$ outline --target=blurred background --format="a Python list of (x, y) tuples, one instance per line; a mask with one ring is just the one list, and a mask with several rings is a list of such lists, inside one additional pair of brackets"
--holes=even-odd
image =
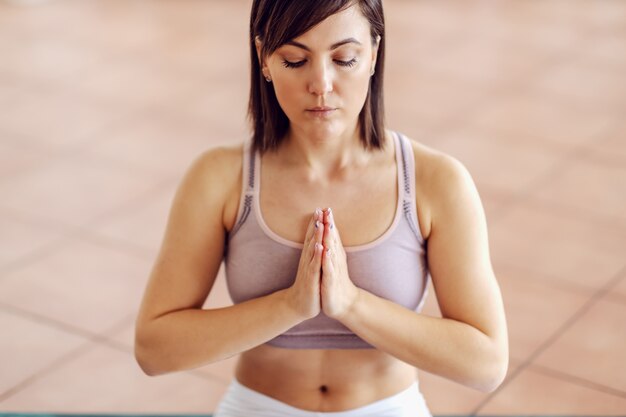
[[(150, 378), (142, 373), (133, 357), (134, 319), (161, 240), (174, 191), (192, 158), (213, 145), (239, 143), (249, 135), (245, 118), (249, 72), (247, 35), (250, 1), (154, 0), (0, 1), (0, 359), (0, 411), (78, 412), (211, 413), (232, 377), (235, 358), (191, 371)], [(626, 2), (606, 0), (480, 1), (386, 0), (387, 41), (386, 98), (388, 126), (463, 161), (474, 177), (487, 213), (493, 264), (502, 290), (509, 324), (511, 360), (507, 380), (493, 393), (485, 394), (419, 370), (421, 388), (433, 414), (626, 414), (626, 29)], [(206, 308), (230, 304), (221, 271)], [(440, 315), (432, 288), (424, 314)]]

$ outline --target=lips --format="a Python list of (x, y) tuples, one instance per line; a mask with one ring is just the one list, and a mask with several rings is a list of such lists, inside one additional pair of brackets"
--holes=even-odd
[(326, 120), (332, 117), (337, 109), (332, 107), (324, 106), (320, 106), (312, 108), (306, 110), (307, 114), (316, 119)]
[(307, 111), (316, 112), (326, 112), (334, 110), (336, 110), (337, 109), (332, 107), (326, 106), (320, 106), (316, 107), (307, 109)]

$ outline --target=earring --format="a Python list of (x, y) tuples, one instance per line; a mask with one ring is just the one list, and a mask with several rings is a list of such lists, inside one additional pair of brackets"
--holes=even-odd
[(264, 78), (266, 79), (265, 80), (269, 83), (273, 80), (270, 79), (272, 78), (268, 76)]
[(370, 74), (370, 76), (373, 76), (375, 72), (375, 68), (372, 68)]

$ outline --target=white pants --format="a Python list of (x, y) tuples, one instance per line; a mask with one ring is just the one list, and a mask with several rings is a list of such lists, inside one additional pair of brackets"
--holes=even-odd
[(417, 381), (408, 388), (394, 395), (358, 408), (345, 411), (333, 412), (318, 412), (305, 410), (294, 407), (242, 385), (234, 378), (214, 413), (214, 417), (432, 417), (419, 388)]

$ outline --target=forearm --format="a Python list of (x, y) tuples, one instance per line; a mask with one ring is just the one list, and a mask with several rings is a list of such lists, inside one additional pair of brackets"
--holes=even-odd
[(195, 368), (205, 364), (225, 359), (262, 344), (287, 330), (302, 321), (284, 300), (284, 289), (266, 296), (254, 299), (232, 306), (212, 310), (188, 309), (169, 313), (143, 324), (136, 334), (135, 347), (135, 355), (142, 369), (149, 375), (155, 375)]
[(356, 334), (377, 348), (399, 359), (427, 372), (436, 374), (482, 391), (492, 391), (503, 379), (508, 361), (491, 338), (479, 330), (465, 323), (450, 319), (432, 317), (416, 313), (390, 301), (376, 296), (359, 288), (359, 295), (350, 312), (341, 318), (342, 323), (348, 327)]

